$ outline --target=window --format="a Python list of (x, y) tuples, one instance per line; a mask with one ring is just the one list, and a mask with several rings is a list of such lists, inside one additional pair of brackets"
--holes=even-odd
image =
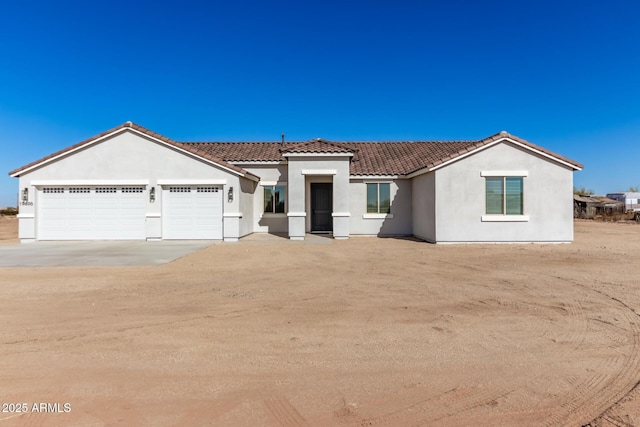
[(69, 190), (70, 193), (90, 193), (90, 188), (88, 187), (71, 187)]
[(64, 193), (64, 188), (54, 187), (56, 188), (44, 188), (43, 191), (45, 193)]
[(486, 177), (486, 215), (523, 215), (523, 177)]
[(277, 185), (271, 185), (267, 186), (264, 186), (264, 213), (285, 213), (285, 187)]
[(189, 193), (191, 192), (191, 188), (189, 187), (169, 187), (169, 191), (172, 193)]
[(197, 187), (197, 192), (200, 193), (217, 193), (219, 189), (218, 187)]
[(96, 189), (96, 193), (116, 193), (116, 191), (117, 191), (115, 187), (97, 187)]
[(390, 214), (390, 183), (367, 183), (367, 213), (380, 214)]
[(123, 187), (122, 189), (122, 193), (142, 193), (144, 189), (142, 188), (144, 187)]

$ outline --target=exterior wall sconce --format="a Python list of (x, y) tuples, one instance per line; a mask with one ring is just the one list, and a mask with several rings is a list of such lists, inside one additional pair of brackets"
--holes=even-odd
[(152, 203), (156, 202), (155, 201), (155, 187), (151, 187), (149, 194), (149, 201)]
[(22, 191), (22, 202), (28, 202), (29, 198), (29, 192), (27, 187), (25, 187)]
[(228, 201), (229, 203), (233, 202), (234, 195), (233, 192), (233, 187), (229, 187), (228, 194)]

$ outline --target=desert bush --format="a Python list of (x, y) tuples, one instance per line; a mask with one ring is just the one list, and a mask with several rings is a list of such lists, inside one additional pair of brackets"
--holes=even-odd
[(14, 208), (9, 207), (7, 208), (0, 209), (0, 215), (5, 216), (13, 216), (17, 215), (18, 211), (18, 210)]

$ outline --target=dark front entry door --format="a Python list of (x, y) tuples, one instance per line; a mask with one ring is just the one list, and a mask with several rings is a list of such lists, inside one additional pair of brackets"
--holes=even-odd
[(328, 232), (332, 231), (333, 222), (332, 219), (332, 183), (311, 183), (311, 232)]

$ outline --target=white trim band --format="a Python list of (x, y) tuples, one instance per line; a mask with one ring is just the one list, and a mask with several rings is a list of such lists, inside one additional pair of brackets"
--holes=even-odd
[(228, 212), (223, 213), (223, 215), (224, 218), (240, 218), (244, 215), (242, 213), (238, 212)]
[(336, 175), (338, 171), (334, 169), (330, 170), (312, 170), (305, 169), (301, 170), (301, 175)]
[(482, 222), (529, 222), (529, 215), (484, 215), (480, 218)]
[(342, 152), (340, 153), (325, 153), (319, 152), (297, 153), (285, 152), (283, 152), (283, 156), (288, 157), (353, 157), (353, 153)]
[(306, 212), (288, 212), (287, 215), (287, 217), (306, 217)]
[(270, 165), (287, 164), (285, 163), (287, 162), (278, 160), (279, 161), (227, 161), (227, 163), (237, 166), (243, 165), (247, 165), (251, 166), (256, 165)]
[(149, 185), (149, 180), (137, 180), (132, 180), (35, 180), (31, 181), (30, 185), (38, 187), (41, 186), (100, 186), (113, 185), (120, 186)]
[(279, 181), (260, 181), (258, 184), (262, 186), (286, 186), (287, 184), (287, 182)]
[(155, 212), (153, 213), (146, 213), (146, 218), (159, 218), (161, 217), (161, 213), (159, 212)]
[(26, 213), (22, 214), (18, 214), (16, 215), (17, 219), (30, 219), (35, 218), (35, 214), (29, 213)]
[(392, 214), (386, 214), (370, 213), (366, 213), (361, 217), (364, 219), (391, 219), (395, 216)]
[(333, 212), (332, 215), (332, 217), (350, 217), (351, 215), (351, 213), (349, 212)]
[(156, 184), (162, 186), (167, 185), (226, 185), (228, 181), (225, 179), (159, 179)]

